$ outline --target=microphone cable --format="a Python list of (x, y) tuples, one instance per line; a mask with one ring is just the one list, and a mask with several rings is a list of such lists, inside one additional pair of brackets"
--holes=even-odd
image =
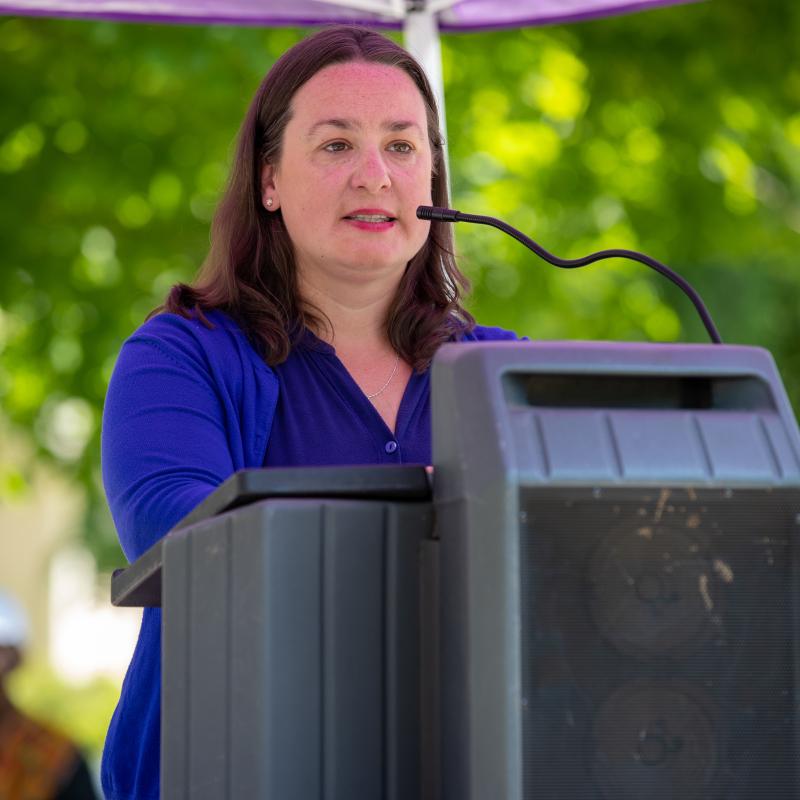
[(579, 268), (604, 259), (613, 258), (622, 258), (632, 260), (646, 265), (658, 272), (679, 287), (692, 302), (714, 344), (722, 344), (722, 340), (708, 310), (696, 290), (682, 277), (672, 269), (652, 258), (636, 251), (624, 249), (609, 249), (596, 252), (580, 258), (572, 259), (562, 259), (550, 253), (526, 235), (503, 221), (489, 216), (475, 215), (461, 212), (453, 209), (428, 206), (418, 206), (416, 213), (418, 218), (431, 221), (456, 222), (466, 222), (494, 227), (508, 234), (531, 250), (544, 260), (557, 267), (567, 269)]

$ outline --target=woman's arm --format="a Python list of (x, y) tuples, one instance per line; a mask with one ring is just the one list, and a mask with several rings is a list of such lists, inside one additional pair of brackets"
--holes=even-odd
[[(248, 465), (242, 446), (243, 437), (260, 433), (244, 430), (247, 404), (259, 393), (248, 389), (248, 380), (253, 384), (254, 363), (243, 354), (241, 342), (231, 331), (200, 329), (199, 323), (168, 314), (150, 320), (123, 345), (110, 382), (104, 410), (102, 434), (102, 467), (104, 486), (123, 549), (130, 562), (136, 559), (235, 471)], [(276, 399), (278, 387), (266, 365), (258, 364), (270, 377)], [(263, 412), (271, 417), (273, 406), (266, 402)], [(268, 436), (269, 420), (265, 420), (266, 432)]]

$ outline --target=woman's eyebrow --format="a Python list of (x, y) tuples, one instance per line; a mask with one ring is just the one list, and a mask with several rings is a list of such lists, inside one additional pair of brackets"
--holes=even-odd
[(423, 135), (423, 132), (419, 125), (415, 122), (410, 120), (399, 120), (385, 123), (383, 127), (393, 132), (398, 132), (413, 128), (419, 135)]
[[(307, 132), (306, 137), (311, 138), (320, 128), (327, 127), (332, 127), (342, 130), (352, 130), (362, 128), (361, 124), (354, 120), (345, 118), (330, 118), (315, 122)], [(383, 129), (393, 132), (398, 132), (413, 128), (421, 135), (423, 133), (419, 125), (415, 122), (411, 120), (388, 120), (381, 124)]]
[(328, 126), (337, 128), (343, 130), (350, 130), (359, 126), (352, 120), (339, 118), (331, 118), (318, 121), (312, 125), (306, 134), (307, 138), (311, 138), (317, 131), (320, 128)]

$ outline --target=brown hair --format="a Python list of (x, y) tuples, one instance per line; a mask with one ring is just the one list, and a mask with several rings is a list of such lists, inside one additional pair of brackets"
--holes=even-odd
[[(299, 297), (292, 244), (279, 211), (271, 214), (262, 207), (260, 177), (262, 164), (279, 162), (284, 131), (290, 117), (292, 99), (301, 86), (325, 66), (354, 61), (374, 62), (402, 69), (418, 88), (426, 105), (428, 134), (432, 153), (432, 199), (434, 206), (448, 206), (447, 177), (435, 98), (421, 67), (410, 54), (386, 37), (362, 27), (332, 26), (305, 39), (283, 54), (264, 78), (248, 110), (238, 136), (235, 159), (224, 195), (214, 215), (211, 248), (194, 285), (175, 284), (161, 309), (187, 316), (195, 314), (205, 321), (202, 310), (219, 309), (229, 314), (240, 324), (271, 366), (284, 362), (304, 327), (322, 323), (317, 313)], [(408, 264), (386, 318), (387, 336), (394, 349), (418, 371), (426, 368), (439, 345), (473, 328), (475, 322), (459, 301), (470, 286), (455, 263), (451, 224), (433, 221), (425, 244)]]

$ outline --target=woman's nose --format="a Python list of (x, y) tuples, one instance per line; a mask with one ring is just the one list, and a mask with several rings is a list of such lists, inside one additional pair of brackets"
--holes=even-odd
[(391, 187), (391, 182), (388, 167), (381, 150), (377, 148), (369, 148), (362, 152), (352, 176), (354, 188), (364, 188), (371, 192), (375, 192)]

